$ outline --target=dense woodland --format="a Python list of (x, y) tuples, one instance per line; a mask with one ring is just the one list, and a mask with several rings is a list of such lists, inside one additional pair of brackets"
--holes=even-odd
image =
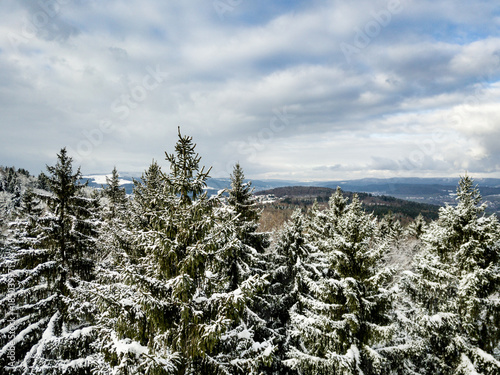
[[(283, 225), (286, 221), (290, 220), (295, 210), (298, 208), (303, 212), (309, 210), (316, 203), (321, 210), (327, 207), (331, 196), (335, 193), (335, 189), (325, 187), (303, 186), (288, 186), (255, 192), (256, 196), (267, 196), (272, 195), (277, 199), (273, 202), (268, 202), (260, 203), (261, 215), (259, 228), (264, 231), (274, 231)], [(351, 201), (355, 194), (360, 201), (364, 212), (372, 213), (377, 219), (398, 220), (401, 224), (406, 225), (413, 221), (419, 216), (427, 221), (438, 219), (439, 210), (440, 206), (416, 202), (400, 199), (394, 197), (360, 192), (356, 193), (346, 191), (342, 191), (344, 197)]]
[(245, 183), (243, 170), (238, 164), (233, 168), (231, 189), (209, 198), (203, 191), (211, 169), (202, 168), (191, 137), (180, 135), (172, 153), (166, 153), (167, 171), (154, 161), (137, 182), (131, 197), (120, 187), (116, 167), (103, 189), (92, 189), (81, 183), (81, 174), (64, 148), (57, 156), (57, 162), (37, 178), (26, 171), (3, 167), (0, 171), (0, 374), (459, 374), (500, 374), (500, 226), (496, 216), (485, 215), (479, 192), (470, 176), (463, 176), (457, 188), (457, 205), (441, 207), (438, 218), (428, 223), (420, 216), (406, 226), (391, 215), (381, 219), (364, 211), (356, 194), (349, 201), (339, 188), (330, 198), (326, 207), (315, 204), (307, 210), (297, 210), (283, 226), (271, 233), (259, 230), (259, 209), (250, 183)]

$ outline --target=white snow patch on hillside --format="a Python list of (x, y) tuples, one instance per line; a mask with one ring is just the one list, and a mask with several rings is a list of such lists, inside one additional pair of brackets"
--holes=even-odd
[[(82, 176), (82, 179), (87, 179), (91, 180), (95, 183), (98, 184), (105, 185), (107, 184), (106, 179), (107, 176), (109, 180), (110, 178), (111, 180), (112, 174), (107, 174), (105, 175), (92, 175)], [(122, 185), (126, 184), (130, 184), (133, 182), (128, 180), (119, 179), (119, 184)]]

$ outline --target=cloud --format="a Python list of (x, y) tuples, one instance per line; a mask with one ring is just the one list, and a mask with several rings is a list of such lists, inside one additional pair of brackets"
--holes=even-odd
[[(500, 177), (499, 112), (500, 47), (498, 15), (495, 2), (383, 0), (351, 2), (331, 1), (245, 1), (229, 6), (222, 16), (212, 1), (166, 2), (155, 0), (61, 2), (57, 0), (38, 2), (6, 0), (0, 4), (0, 111), (2, 118), (0, 145), (0, 163), (25, 167), (36, 173), (52, 162), (60, 148), (67, 145), (85, 173), (107, 173), (116, 165), (121, 171), (142, 172), (154, 158), (163, 162), (165, 150), (172, 151), (179, 125), (184, 133), (193, 135), (204, 165), (214, 165), (213, 176), (228, 176), (236, 160), (242, 163), (249, 178), (339, 179), (375, 176), (456, 176), (466, 168), (479, 174)], [(349, 57), (341, 47), (348, 44), (357, 50)]]

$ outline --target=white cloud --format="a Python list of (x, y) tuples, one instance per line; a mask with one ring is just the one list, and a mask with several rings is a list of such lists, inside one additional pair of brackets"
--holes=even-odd
[[(228, 175), (235, 161), (240, 161), (249, 177), (315, 179), (402, 175), (458, 175), (466, 167), (480, 173), (499, 176), (500, 148), (496, 141), (500, 132), (499, 87), (497, 82), (500, 77), (498, 23), (493, 2), (419, 1), (401, 0), (399, 9), (386, 22), (378, 17), (389, 9), (389, 1), (280, 3), (245, 2), (220, 18), (211, 2), (111, 1), (72, 2), (62, 6), (28, 37), (25, 29), (43, 9), (33, 2), (8, 0), (0, 3), (0, 110), (1, 116), (0, 163), (29, 168), (36, 173), (51, 163), (60, 147), (68, 146), (86, 174), (108, 172), (116, 165), (120, 170), (143, 171), (153, 159), (164, 160), (164, 150), (172, 151), (178, 128), (193, 136), (205, 164), (214, 166), (214, 176)], [(365, 31), (379, 21), (379, 31), (347, 61), (340, 44), (354, 44), (359, 33)], [(151, 70), (161, 72), (159, 81), (150, 80)], [(12, 45), (12, 35), (21, 37), (19, 45)]]

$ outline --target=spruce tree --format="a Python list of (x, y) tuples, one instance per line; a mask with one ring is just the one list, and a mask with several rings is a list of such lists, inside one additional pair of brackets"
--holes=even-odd
[(72, 169), (72, 160), (62, 148), (55, 166), (46, 168), (52, 174), (49, 178), (52, 194), (42, 196), (48, 203), (48, 213), (40, 214), (36, 207), (28, 203), (32, 198), (25, 198), (26, 217), (23, 224), (14, 226), (9, 256), (5, 257), (0, 266), (3, 274), (0, 283), (1, 336), (0, 363), (4, 373), (49, 374), (72, 373), (88, 373), (98, 360), (98, 356), (93, 350), (94, 330), (89, 319), (92, 308), (82, 297), (83, 284), (92, 278), (95, 225), (92, 216), (91, 207), (95, 202), (79, 194), (83, 186), (78, 183), (81, 176), (79, 168), (75, 174)]
[(427, 225), (426, 221), (425, 220), (421, 214), (420, 214), (407, 226), (406, 231), (408, 235), (416, 239), (420, 239), (421, 237), (425, 232)]
[(251, 186), (251, 182), (245, 182), (245, 178), (243, 170), (239, 163), (236, 163), (230, 176), (231, 182), (231, 188), (229, 191), (228, 203), (235, 211), (241, 222), (256, 222), (259, 217), (259, 211), (256, 207), (256, 199), (253, 194), (254, 189)]
[(106, 176), (106, 180), (107, 186), (103, 188), (104, 195), (109, 201), (108, 209), (110, 218), (113, 218), (120, 214), (124, 212), (127, 201), (126, 193), (124, 188), (120, 187), (119, 175), (117, 171), (116, 167), (114, 167), (112, 173), (111, 178)]
[(118, 173), (115, 166), (112, 172), (111, 178), (106, 176), (107, 185), (103, 189), (100, 201), (102, 222), (99, 232), (98, 251), (100, 254), (97, 266), (98, 282), (103, 283), (107, 282), (106, 276), (113, 267), (112, 259), (114, 250), (118, 247), (123, 248), (129, 248), (132, 240), (128, 230), (129, 226), (128, 223), (130, 219), (130, 205), (124, 188), (120, 187)]
[(241, 166), (237, 162), (231, 175), (231, 188), (228, 192), (228, 204), (234, 211), (235, 217), (234, 221), (236, 233), (239, 242), (232, 253), (227, 255), (228, 270), (231, 283), (230, 289), (235, 290), (240, 283), (253, 274), (259, 274), (261, 275), (265, 273), (265, 261), (263, 257), (263, 253), (269, 245), (269, 235), (257, 231), (260, 214), (250, 182), (244, 182), (245, 177)]
[(391, 303), (391, 297), (387, 287), (393, 272), (384, 266), (383, 257), (387, 247), (376, 236), (377, 229), (376, 220), (370, 215), (364, 213), (358, 198), (354, 196), (353, 200), (348, 206), (338, 190), (330, 201), (330, 206), (327, 211), (312, 218), (310, 243), (313, 247), (296, 278), (299, 292), (298, 301), (290, 310), (291, 322), (290, 336), (299, 342), (289, 352), (286, 364), (304, 374), (374, 374), (383, 372), (387, 366), (386, 361), (380, 350), (388, 343), (392, 332), (389, 316)]
[[(269, 244), (269, 234), (258, 231), (260, 212), (250, 182), (246, 182), (242, 167), (237, 162), (231, 175), (231, 187), (228, 191), (228, 207), (232, 210), (227, 218), (230, 222), (232, 235), (232, 245), (227, 248), (227, 252), (220, 257), (221, 271), (226, 274), (229, 282), (225, 291), (230, 292), (240, 289), (246, 284), (256, 283), (260, 285), (267, 284), (267, 261), (265, 252)], [(256, 293), (246, 303), (246, 307), (238, 318), (232, 322), (232, 330), (241, 336), (241, 329), (248, 330), (251, 326), (251, 335), (248, 335), (247, 346), (242, 346), (239, 340), (232, 340), (232, 350), (228, 344), (226, 350), (230, 355), (225, 354), (228, 360), (237, 360), (251, 362), (255, 360), (252, 354), (248, 356), (248, 348), (260, 346), (262, 342), (268, 343), (276, 337), (274, 330), (266, 323), (274, 313), (273, 307), (270, 303), (266, 288)], [(269, 361), (265, 360), (262, 364), (262, 369), (267, 368)]]
[(379, 236), (388, 240), (388, 242), (395, 246), (397, 248), (400, 244), (399, 242), (403, 239), (403, 235), (404, 229), (401, 223), (390, 210), (379, 222), (378, 230), (379, 232)]
[[(110, 330), (102, 342), (111, 367), (122, 373), (137, 372), (156, 374), (173, 373), (180, 374), (197, 373), (212, 374), (221, 373), (244, 373), (259, 364), (257, 359), (270, 345), (263, 343), (254, 344), (252, 327), (246, 327), (241, 318), (248, 302), (262, 282), (258, 277), (251, 277), (234, 290), (230, 290), (226, 256), (237, 243), (233, 214), (223, 207), (220, 196), (210, 198), (203, 192), (209, 172), (199, 166), (200, 158), (190, 137), (181, 135), (180, 131), (174, 154), (165, 153), (170, 165), (170, 173), (163, 173), (155, 162), (135, 186), (129, 230), (133, 237), (129, 247), (116, 249), (116, 270), (110, 279), (119, 281), (102, 287), (100, 304), (107, 313), (104, 317)], [(241, 349), (235, 359), (234, 344)]]
[(289, 221), (278, 232), (271, 251), (269, 255), (270, 279), (269, 296), (272, 313), (268, 318), (268, 325), (276, 334), (276, 345), (275, 360), (272, 365), (273, 373), (282, 374), (292, 374), (296, 372), (283, 364), (292, 346), (300, 343), (297, 337), (291, 338), (288, 329), (290, 322), (290, 310), (298, 302), (301, 290), (299, 286), (299, 274), (305, 274), (304, 263), (313, 249), (306, 238), (304, 217), (299, 209), (295, 209)]
[(408, 331), (412, 333), (414, 338), (413, 343), (420, 349), (413, 359), (421, 373), (464, 374), (476, 373), (489, 374), (496, 374), (500, 372), (500, 362), (493, 355), (500, 342), (500, 306), (497, 301), (500, 288), (499, 266), (500, 252), (500, 226), (496, 217), (484, 215), (485, 206), (481, 203), (481, 196), (471, 177), (465, 176), (460, 181), (457, 190), (457, 205), (441, 208), (438, 220), (432, 223), (423, 236), (423, 250), (415, 259), (415, 270), (406, 272), (403, 285), (410, 299), (409, 308)]
[(157, 162), (155, 160), (143, 174), (140, 181), (134, 181), (133, 199), (131, 203), (132, 216), (130, 219), (136, 221), (132, 224), (137, 228), (144, 229), (153, 229), (158, 216), (165, 210), (170, 199), (170, 192), (166, 190), (166, 177)]
[(48, 178), (42, 171), (37, 178), (36, 183), (36, 187), (43, 190), (50, 190), (49, 181), (48, 183)]
[(17, 174), (14, 167), (13, 167), (8, 168), (8, 169), (4, 190), (9, 193), (13, 194), (17, 188), (15, 187), (19, 187), (19, 183), (18, 179)]

